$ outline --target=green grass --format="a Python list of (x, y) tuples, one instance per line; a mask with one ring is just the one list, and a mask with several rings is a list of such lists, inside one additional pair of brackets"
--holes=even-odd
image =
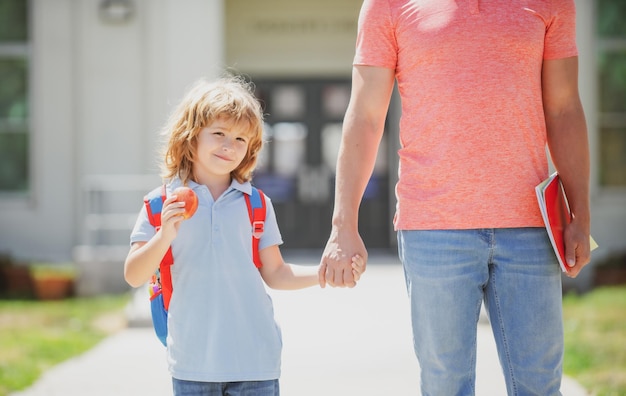
[(123, 309), (129, 299), (128, 295), (92, 298), (78, 298), (55, 301), (7, 300), (0, 300), (0, 396), (5, 396), (12, 392), (28, 387), (47, 369), (69, 358), (80, 354), (91, 348), (108, 335), (120, 329), (125, 325)]
[[(69, 358), (80, 354), (91, 348), (106, 336), (124, 327), (123, 308), (129, 299), (128, 295), (84, 299), (70, 299), (51, 302), (29, 301), (0, 301), (0, 396), (5, 396), (12, 392), (29, 386), (47, 369)], [(568, 294), (564, 299), (565, 352), (565, 373), (578, 381), (595, 396), (626, 396), (626, 286), (601, 288), (584, 295)]]
[(569, 376), (574, 378), (595, 396), (626, 396), (626, 286), (599, 288), (587, 294), (581, 295), (567, 294), (564, 299), (565, 361), (564, 371)]

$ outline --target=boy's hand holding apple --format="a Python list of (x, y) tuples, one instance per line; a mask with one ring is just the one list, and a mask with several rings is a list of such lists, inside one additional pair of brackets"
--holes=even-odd
[(194, 215), (198, 207), (198, 198), (194, 191), (191, 188), (183, 186), (184, 187), (179, 187), (174, 190), (172, 194), (176, 196), (176, 202), (184, 202), (184, 207), (185, 211), (182, 215), (185, 220), (188, 219)]

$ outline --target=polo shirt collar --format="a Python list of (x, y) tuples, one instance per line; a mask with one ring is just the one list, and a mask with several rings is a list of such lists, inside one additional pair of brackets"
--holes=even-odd
[[(249, 195), (252, 193), (252, 186), (250, 182), (240, 183), (234, 179), (233, 179), (229, 188), (227, 192), (231, 190), (237, 190)], [(173, 190), (183, 185), (181, 179), (177, 177), (172, 179), (170, 187)], [(188, 185), (192, 190), (195, 190), (202, 185), (197, 183), (192, 180), (189, 180)]]
[(234, 179), (233, 179), (231, 183), (230, 189), (233, 189), (238, 190), (248, 195), (252, 194), (252, 187), (250, 182), (239, 183), (239, 182)]

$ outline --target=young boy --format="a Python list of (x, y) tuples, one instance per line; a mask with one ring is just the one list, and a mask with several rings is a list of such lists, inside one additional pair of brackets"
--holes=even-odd
[[(266, 291), (264, 283), (275, 289), (300, 289), (318, 284), (317, 268), (286, 264), (278, 247), (282, 242), (271, 200), (267, 197), (265, 228), (259, 244), (262, 266), (258, 270), (253, 263), (252, 232), (244, 195), (251, 192), (250, 180), (262, 145), (263, 116), (261, 106), (252, 93), (250, 85), (239, 77), (228, 77), (212, 82), (201, 81), (189, 92), (172, 115), (164, 131), (169, 140), (165, 147), (162, 176), (166, 183), (167, 195), (161, 214), (161, 227), (158, 231), (149, 223), (146, 208), (142, 209), (131, 235), (131, 246), (124, 268), (126, 281), (133, 287), (141, 286), (151, 278), (170, 245), (174, 259), (172, 270), (173, 291), (168, 314), (167, 356), (175, 395), (278, 395), (282, 341), (279, 327), (275, 322), (272, 302)], [(184, 204), (171, 192), (179, 186), (188, 186), (197, 194), (199, 203), (196, 213), (187, 220), (183, 220)], [(357, 280), (365, 268), (364, 260), (356, 255), (353, 259), (353, 271)]]

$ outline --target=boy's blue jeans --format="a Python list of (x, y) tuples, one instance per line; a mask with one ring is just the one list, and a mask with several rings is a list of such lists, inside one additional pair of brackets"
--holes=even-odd
[(201, 382), (180, 380), (172, 378), (173, 386), (174, 396), (279, 396), (279, 380), (255, 381), (231, 382), (215, 383), (217, 382)]
[(398, 231), (399, 255), (403, 264), (411, 307), (414, 346), (421, 370), (421, 388), (423, 396), (475, 395), (475, 382), (477, 324), (483, 300), (491, 323), (509, 395), (560, 395), (563, 353), (562, 300), (561, 274), (545, 228), (513, 228), (509, 229)]

